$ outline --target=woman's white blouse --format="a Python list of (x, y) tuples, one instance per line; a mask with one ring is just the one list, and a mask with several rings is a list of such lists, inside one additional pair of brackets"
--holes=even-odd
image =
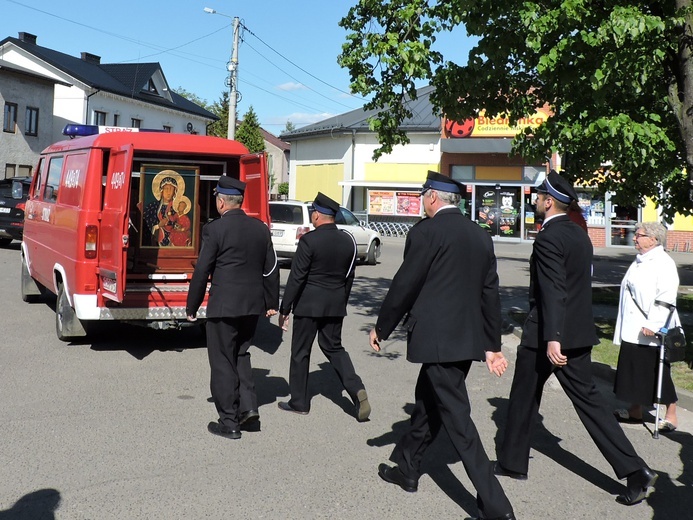
[[(671, 258), (664, 250), (663, 246), (657, 246), (646, 253), (638, 255), (627, 271), (621, 283), (619, 306), (613, 343), (619, 345), (624, 341), (636, 344), (658, 346), (659, 342), (655, 337), (642, 335), (642, 327), (656, 332), (665, 325), (669, 312), (666, 307), (654, 304), (656, 300), (675, 305), (678, 291), (679, 279), (675, 262)], [(680, 325), (678, 315), (675, 311), (669, 327)], [(634, 298), (642, 310), (647, 314), (647, 318), (642, 314), (632, 299)]]

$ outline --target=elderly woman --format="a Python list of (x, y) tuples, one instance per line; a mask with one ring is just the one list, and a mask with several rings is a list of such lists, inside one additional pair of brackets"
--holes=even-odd
[[(656, 400), (656, 388), (658, 376), (659, 341), (655, 334), (666, 322), (669, 312), (666, 306), (654, 303), (658, 300), (675, 306), (679, 282), (676, 264), (665, 251), (666, 239), (666, 228), (658, 222), (637, 223), (634, 241), (638, 254), (626, 273), (621, 283), (619, 307), (613, 343), (620, 346), (614, 391), (618, 399), (631, 403), (629, 409), (616, 410), (615, 414), (620, 422), (643, 422), (643, 405), (651, 406)], [(666, 363), (663, 372), (661, 402), (666, 405), (666, 414), (656, 427), (662, 432), (673, 432), (678, 425), (676, 411), (677, 396), (670, 372), (670, 366)], [(679, 325), (678, 316), (675, 311), (669, 326)]]

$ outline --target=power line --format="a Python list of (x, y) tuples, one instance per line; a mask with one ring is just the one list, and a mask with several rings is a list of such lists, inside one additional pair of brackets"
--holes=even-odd
[(308, 75), (321, 83), (342, 93), (360, 100), (361, 101), (366, 101), (366, 99), (355, 95), (351, 93), (340, 89), (326, 82), (304, 69), (300, 66), (288, 58), (277, 51), (251, 31), (243, 24), (244, 29), (246, 29), (250, 34), (256, 38), (263, 44), (283, 59), (297, 68)]

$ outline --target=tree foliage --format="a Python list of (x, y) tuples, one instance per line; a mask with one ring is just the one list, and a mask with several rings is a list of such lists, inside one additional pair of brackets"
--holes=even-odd
[(289, 120), (287, 120), (284, 131), (284, 133), (287, 133), (292, 131), (296, 129), (296, 126)]
[[(529, 161), (541, 160), (556, 150), (568, 158), (567, 173), (571, 177), (616, 193), (619, 204), (640, 204), (645, 195), (658, 202), (667, 218), (676, 212), (693, 213), (693, 119), (692, 0), (613, 0), (607, 3), (584, 0), (544, 0), (540, 1), (490, 0), (360, 0), (339, 23), (349, 32), (338, 62), (350, 71), (352, 91), (372, 98), (365, 108), (381, 110), (371, 122), (381, 145), (375, 155), (390, 152), (395, 144), (409, 142), (400, 125), (410, 114), (404, 99), (416, 97), (416, 82), (426, 81), (436, 87), (430, 98), (435, 108), (458, 122), (481, 112), (509, 117), (511, 124), (547, 106), (554, 114), (537, 129), (528, 128), (514, 139), (513, 150)], [(447, 61), (432, 46), (441, 31), (456, 31), (462, 39), (466, 35), (478, 38), (464, 65)], [(613, 164), (605, 175), (599, 170), (607, 160)]]
[(251, 153), (258, 153), (265, 150), (265, 145), (264, 138), (260, 130), (260, 125), (256, 114), (251, 104), (236, 132), (235, 139), (246, 146)]
[(219, 120), (211, 124), (207, 128), (207, 135), (227, 138), (228, 133), (229, 96), (229, 91), (223, 91), (219, 100), (211, 104), (205, 99), (201, 98), (195, 94), (188, 91), (182, 87), (177, 87), (174, 91), (185, 98), (219, 117)]

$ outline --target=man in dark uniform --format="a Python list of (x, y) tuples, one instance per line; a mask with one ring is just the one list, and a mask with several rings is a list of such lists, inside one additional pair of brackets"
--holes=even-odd
[(209, 422), (208, 429), (212, 434), (238, 440), (241, 436), (240, 426), (259, 421), (259, 416), (250, 360), (249, 349), (260, 315), (274, 316), (279, 302), (279, 271), (268, 227), (260, 220), (247, 216), (241, 208), (246, 183), (224, 175), (220, 177), (215, 192), (216, 207), (221, 217), (205, 225), (202, 232), (202, 245), (189, 289), (186, 312), (189, 321), (194, 321), (204, 297), (208, 279), (212, 275), (206, 314), (207, 320), (206, 326), (208, 353), (211, 371), (211, 392), (219, 417), (218, 422)]
[(515, 519), (513, 509), (497, 479), (470, 415), (471, 407), (465, 381), (473, 360), (486, 360), (489, 371), (499, 376), (507, 369), (507, 361), (501, 352), (501, 310), (494, 248), (489, 234), (461, 214), (458, 205), (465, 186), (437, 172), (429, 172), (421, 196), (426, 216), (409, 231), (406, 241), (403, 263), (396, 274), (380, 310), (376, 326), (370, 333), (370, 345), (379, 352), (381, 341), (387, 339), (404, 315), (407, 329), (407, 360), (422, 364), (415, 389), (415, 403), (408, 430), (398, 442), (390, 458), (397, 466), (380, 465), (378, 471), (381, 478), (410, 492), (417, 491), (421, 463), (426, 450), (443, 427), (447, 432), (476, 490), (480, 516), (486, 519)]
[(509, 400), (507, 422), (495, 469), (495, 474), (523, 480), (527, 478), (531, 437), (537, 422), (543, 386), (553, 372), (571, 401), (588, 432), (619, 478), (627, 478), (627, 491), (616, 498), (620, 503), (631, 505), (642, 501), (657, 476), (641, 459), (597, 391), (592, 375), (591, 362), (591, 347), (598, 342), (592, 311), (591, 269), (593, 249), (589, 236), (565, 214), (572, 200), (577, 200), (577, 195), (572, 186), (552, 170), (537, 190), (536, 214), (545, 218), (534, 244), (530, 264), (530, 310), (523, 328)]
[(289, 380), (291, 397), (289, 401), (277, 403), (280, 409), (306, 415), (311, 407), (308, 392), (308, 380), (310, 357), (313, 342), (317, 334), (320, 348), (336, 371), (339, 379), (356, 406), (357, 421), (367, 421), (371, 411), (365, 388), (341, 342), (342, 325), (355, 274), (355, 264), (357, 251), (355, 239), (350, 233), (338, 229), (335, 223), (335, 215), (340, 210), (337, 202), (319, 192), (314, 201), (310, 218), (315, 229), (301, 237), (295, 254), (279, 311), (279, 325), (287, 331), (289, 314), (293, 311), (294, 317)]

